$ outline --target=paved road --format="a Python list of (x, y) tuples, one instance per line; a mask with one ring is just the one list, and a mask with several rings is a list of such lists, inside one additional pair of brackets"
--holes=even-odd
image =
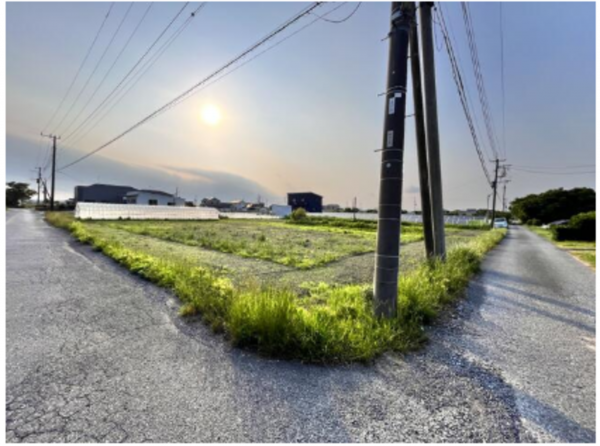
[(470, 285), (467, 299), (431, 333), (431, 344), (421, 352), (405, 357), (387, 354), (372, 366), (320, 367), (266, 359), (232, 348), (197, 322), (183, 322), (176, 314), (177, 305), (172, 295), (136, 278), (88, 247), (73, 242), (65, 233), (48, 226), (32, 211), (9, 211), (7, 215), (7, 323), (6, 408), (8, 441), (210, 442), (375, 441), (421, 442), (444, 441), (593, 441), (595, 437), (595, 289), (593, 272), (546, 241), (522, 229), (511, 229), (509, 236), (484, 262), (482, 274)]

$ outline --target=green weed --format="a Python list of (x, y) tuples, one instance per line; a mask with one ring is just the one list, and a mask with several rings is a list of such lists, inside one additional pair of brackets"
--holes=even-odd
[(484, 254), (502, 239), (505, 231), (488, 231), (458, 244), (449, 250), (446, 261), (427, 261), (400, 277), (397, 317), (390, 320), (378, 318), (374, 315), (370, 287), (365, 285), (329, 285), (322, 283), (304, 283), (300, 292), (276, 283), (266, 284), (255, 281), (235, 285), (222, 273), (213, 269), (198, 267), (192, 260), (180, 257), (169, 258), (150, 255), (124, 245), (122, 241), (94, 230), (97, 226), (50, 216), (49, 221), (68, 228), (77, 239), (91, 245), (138, 275), (159, 285), (173, 290), (183, 303), (179, 311), (182, 316), (200, 315), (213, 330), (224, 333), (234, 345), (254, 349), (263, 355), (309, 362), (366, 362), (386, 351), (405, 351), (417, 348), (426, 340), (424, 327), (435, 319), (448, 303), (457, 298), (464, 289)]

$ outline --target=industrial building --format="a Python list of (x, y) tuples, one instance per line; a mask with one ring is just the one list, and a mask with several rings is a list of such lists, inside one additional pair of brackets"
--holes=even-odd
[(74, 190), (74, 203), (81, 202), (110, 203), (123, 204), (125, 195), (129, 192), (137, 190), (135, 188), (128, 186), (123, 186), (103, 184), (93, 184), (89, 186), (76, 186)]
[(288, 204), (294, 210), (298, 208), (304, 208), (307, 212), (320, 213), (322, 212), (322, 199), (323, 197), (319, 195), (312, 192), (304, 192), (302, 193), (288, 193)]
[(125, 196), (125, 202), (128, 204), (146, 205), (167, 206), (185, 206), (185, 199), (173, 195), (162, 191), (154, 190), (136, 190), (128, 192)]

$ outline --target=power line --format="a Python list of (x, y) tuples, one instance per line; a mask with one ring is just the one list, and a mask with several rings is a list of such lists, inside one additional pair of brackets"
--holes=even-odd
[(553, 170), (576, 169), (585, 169), (596, 168), (595, 164), (576, 165), (556, 166), (537, 166), (525, 165), (511, 164), (512, 167), (539, 170)]
[(78, 69), (65, 94), (62, 98), (58, 106), (55, 111), (52, 115), (50, 119), (44, 127), (42, 132), (45, 132), (48, 127), (54, 119), (58, 113), (78, 78), (81, 71), (93, 49), (98, 38), (115, 3), (112, 3), (109, 8), (109, 9), (102, 22), (100, 27), (97, 32), (87, 52)]
[(507, 158), (506, 145), (506, 131), (505, 108), (505, 85), (504, 62), (504, 36), (503, 13), (503, 6), (502, 2), (499, 2), (500, 24), (500, 30), (501, 52), (501, 82), (502, 104), (502, 130), (503, 134), (502, 141), (504, 158)]
[(317, 2), (307, 7), (263, 38), (205, 78), (195, 84), (158, 109), (148, 115), (115, 137), (92, 151), (62, 167), (59, 170), (65, 169), (84, 160), (112, 144), (147, 122), (172, 108), (189, 96), (200, 87), (218, 76), (239, 61), (259, 48), (289, 27), (320, 6), (323, 2)]
[(334, 19), (329, 19), (325, 18), (326, 17), (322, 15), (318, 15), (314, 13), (311, 14), (326, 22), (335, 24), (339, 24), (345, 22), (351, 18), (358, 10), (361, 5), (362, 2), (359, 2), (352, 12), (349, 15), (342, 19), (332, 20)]
[(110, 113), (144, 76), (164, 53), (169, 47), (179, 36), (191, 22), (197, 14), (206, 4), (206, 2), (200, 4), (180, 26), (145, 63), (131, 78), (124, 83), (121, 89), (123, 93), (118, 97), (113, 98), (111, 105), (105, 104), (109, 108), (100, 116), (92, 122), (91, 126), (81, 133), (71, 144), (75, 144), (82, 139), (101, 123)]
[(459, 96), (468, 125), (474, 145), (484, 173), (488, 182), (492, 187), (493, 183), (487, 168), (485, 158), (482, 152), (478, 136), (473, 122), (473, 118), (470, 111), (464, 84), (452, 43), (450, 39), (443, 12), (441, 9), (438, 9), (438, 20), (446, 48), (450, 61), (454, 81), (456, 85)]
[[(69, 109), (57, 126), (54, 133), (57, 133), (63, 122), (73, 109), (81, 96), (86, 89), (94, 75), (98, 69), (105, 57), (117, 34), (121, 27), (122, 23), (121, 23), (112, 36), (100, 57), (77, 96), (71, 105)], [(129, 11), (127, 11), (127, 15)], [(66, 132), (66, 128), (64, 132)]]
[(595, 169), (594, 171), (590, 171), (568, 172), (559, 172), (543, 171), (524, 169), (513, 167), (512, 169), (518, 172), (525, 173), (533, 174), (554, 175), (574, 175), (591, 174), (595, 174)]
[(499, 157), (497, 145), (497, 140), (494, 127), (493, 118), (490, 109), (486, 90), (481, 68), (470, 10), (467, 2), (461, 2), (464, 21), (473, 69), (475, 77), (479, 100), (481, 107), (489, 142), (495, 159)]
[(145, 58), (173, 24), (181, 14), (186, 7), (188, 6), (189, 2), (186, 2), (159, 35), (147, 49), (144, 53), (121, 80), (105, 98), (84, 120), (75, 130), (65, 137), (65, 140), (69, 138), (74, 134), (94, 116), (119, 89)]
[[(114, 66), (116, 62), (115, 61), (108, 70), (86, 102), (69, 124), (64, 130), (65, 134), (79, 118), (84, 111), (95, 96), (101, 87)], [(119, 32), (122, 26), (129, 14), (135, 2), (131, 2), (129, 7), (125, 13), (107, 46), (98, 63), (95, 68), (97, 68), (115, 39)], [(118, 58), (122, 52), (116, 57)]]

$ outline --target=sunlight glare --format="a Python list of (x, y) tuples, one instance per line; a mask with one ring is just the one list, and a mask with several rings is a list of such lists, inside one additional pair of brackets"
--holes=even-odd
[(207, 124), (211, 126), (215, 126), (219, 124), (222, 118), (220, 110), (216, 106), (212, 105), (208, 105), (203, 108), (202, 113), (202, 120)]

